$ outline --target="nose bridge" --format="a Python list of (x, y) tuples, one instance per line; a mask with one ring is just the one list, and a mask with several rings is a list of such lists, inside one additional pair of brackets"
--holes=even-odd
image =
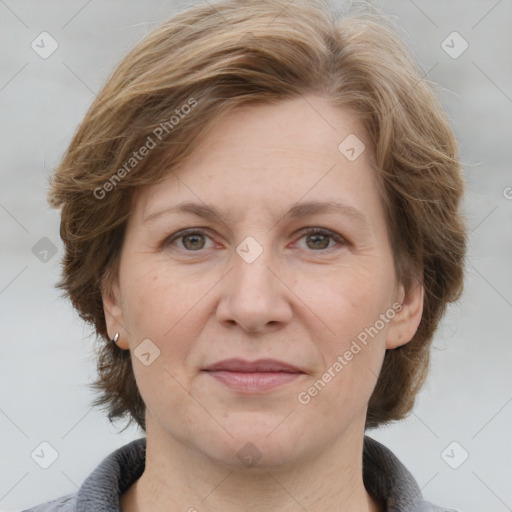
[(291, 307), (288, 302), (284, 286), (269, 269), (276, 266), (271, 249), (264, 248), (254, 237), (247, 237), (236, 247), (236, 252), (233, 256), (233, 265), (232, 270), (227, 277), (227, 281), (218, 308), (219, 321), (239, 324), (246, 330), (257, 331), (263, 329), (267, 326), (289, 321), (291, 317)]
[(249, 237), (237, 246), (236, 253), (233, 257), (234, 268), (232, 273), (233, 285), (232, 292), (237, 296), (237, 300), (243, 302), (250, 302), (254, 307), (258, 302), (260, 307), (266, 302), (270, 301), (275, 292), (275, 283), (272, 282), (275, 278), (268, 268), (272, 266), (272, 261), (271, 249), (262, 247), (253, 237)]

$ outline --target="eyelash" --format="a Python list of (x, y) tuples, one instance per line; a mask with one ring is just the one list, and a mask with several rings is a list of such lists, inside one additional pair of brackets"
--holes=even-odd
[[(299, 240), (308, 235), (322, 235), (330, 237), (333, 240), (340, 246), (347, 245), (348, 243), (346, 239), (340, 235), (324, 228), (310, 227), (302, 229), (301, 233)], [(189, 235), (203, 235), (209, 238), (211, 238), (206, 230), (202, 228), (189, 228), (180, 231), (170, 236), (163, 242), (163, 246), (168, 246), (177, 240)], [(327, 252), (335, 248), (335, 246), (324, 249), (315, 250), (311, 249), (311, 252)], [(197, 252), (198, 253), (202, 251), (202, 248), (196, 251), (179, 248), (179, 250), (191, 253)]]

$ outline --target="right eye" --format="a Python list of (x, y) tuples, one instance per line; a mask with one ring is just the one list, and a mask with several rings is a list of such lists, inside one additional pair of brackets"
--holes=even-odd
[(172, 235), (164, 243), (165, 246), (176, 245), (180, 250), (190, 252), (196, 252), (205, 248), (206, 240), (211, 238), (203, 231), (195, 228), (180, 231)]

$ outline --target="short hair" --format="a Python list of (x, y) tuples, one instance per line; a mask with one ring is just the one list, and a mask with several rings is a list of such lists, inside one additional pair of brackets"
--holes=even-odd
[(117, 274), (126, 225), (137, 190), (162, 180), (190, 155), (220, 117), (241, 105), (277, 102), (313, 93), (328, 99), (332, 105), (352, 108), (362, 123), (372, 146), (372, 161), (384, 206), (397, 278), (407, 289), (415, 279), (423, 284), (425, 291), (422, 319), (411, 342), (385, 353), (382, 369), (368, 405), (366, 428), (370, 428), (405, 417), (413, 408), (415, 397), (426, 378), (431, 340), (448, 303), (457, 300), (461, 295), (467, 234), (459, 208), (464, 187), (456, 142), (447, 118), (434, 91), (389, 20), (378, 12), (358, 12), (340, 15), (323, 2), (298, 0), (289, 8), (286, 0), (241, 1), (227, 0), (193, 6), (164, 22), (134, 47), (118, 65), (90, 107), (53, 176), (49, 196), (50, 205), (61, 210), (60, 234), (65, 246), (62, 280), (58, 283), (82, 318), (93, 326), (96, 334), (98, 378), (91, 385), (98, 393), (93, 405), (105, 408), (111, 421), (124, 418), (145, 430), (145, 405), (136, 384), (129, 351), (121, 350), (109, 341), (102, 302), (102, 286), (109, 287)]

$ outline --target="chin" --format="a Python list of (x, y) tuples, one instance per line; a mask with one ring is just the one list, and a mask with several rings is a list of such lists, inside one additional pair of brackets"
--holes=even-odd
[(269, 442), (263, 435), (261, 439), (235, 439), (231, 444), (229, 449), (220, 453), (216, 449), (216, 453), (209, 455), (217, 462), (222, 464), (230, 469), (239, 471), (245, 470), (253, 472), (275, 470), (296, 462), (300, 457), (297, 445), (291, 443), (287, 443), (279, 445), (275, 442)]
[(282, 417), (262, 417), (261, 413), (253, 418), (247, 418), (243, 421), (226, 423), (223, 424), (231, 436), (224, 432), (220, 439), (213, 433), (209, 438), (209, 442), (203, 448), (204, 453), (216, 462), (223, 464), (231, 469), (240, 470), (244, 468), (253, 471), (275, 469), (294, 462), (304, 454), (304, 432), (296, 431), (284, 423)]

